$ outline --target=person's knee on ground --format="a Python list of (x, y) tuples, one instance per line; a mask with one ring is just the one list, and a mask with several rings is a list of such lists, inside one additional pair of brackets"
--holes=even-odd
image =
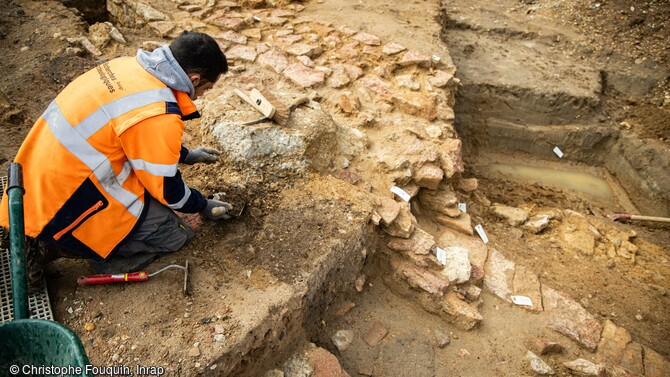
[(149, 207), (147, 215), (142, 223), (126, 240), (103, 261), (91, 261), (92, 266), (96, 273), (123, 273), (139, 271), (160, 257), (179, 250), (194, 237), (194, 231), (174, 212), (151, 197), (148, 203)]

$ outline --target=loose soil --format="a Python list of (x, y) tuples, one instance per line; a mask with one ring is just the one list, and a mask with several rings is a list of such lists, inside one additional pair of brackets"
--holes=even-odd
[[(310, 225), (302, 234), (336, 234), (351, 212), (360, 211), (342, 200), (316, 201), (279, 178), (247, 175), (229, 166), (220, 164), (183, 169), (189, 184), (207, 193), (224, 191), (229, 201), (244, 210), (239, 218), (220, 224), (202, 223), (197, 216), (188, 219), (200, 227), (196, 239), (184, 249), (156, 263), (156, 268), (188, 258), (195, 264), (192, 279), (194, 299), (180, 295), (181, 276), (171, 272), (155, 278), (161, 283), (105, 287), (82, 291), (75, 286), (76, 276), (90, 272), (86, 262), (60, 259), (50, 267), (48, 277), (55, 317), (80, 334), (94, 365), (129, 362), (171, 366), (173, 375), (214, 375), (217, 371), (163, 351), (170, 347), (190, 348), (210, 321), (224, 321), (230, 331), (238, 326), (220, 289), (232, 281), (244, 279), (257, 286), (300, 279), (296, 272), (315, 246), (309, 237), (296, 236), (292, 250), (273, 250), (273, 239), (284, 236), (296, 218)], [(596, 116), (614, 127), (627, 127), (641, 139), (670, 145), (670, 45), (670, 4), (666, 1), (497, 1), (388, 2), (380, 1), (351, 2), (339, 0), (303, 2), (305, 15), (372, 33), (384, 39), (431, 52), (435, 46), (458, 46), (458, 41), (449, 41), (449, 27), (459, 28), (463, 19), (477, 19), (482, 26), (498, 24), (502, 39), (541, 43), (546, 37), (536, 32), (537, 25), (561, 31), (564, 38), (553, 50), (583, 64), (607, 65), (611, 71), (659, 67), (667, 76), (645, 87), (637, 86), (630, 93), (608, 90), (601, 95), (603, 105)], [(544, 283), (571, 296), (601, 320), (610, 319), (631, 332), (633, 339), (670, 359), (670, 299), (668, 295), (670, 268), (670, 226), (648, 222), (612, 223), (607, 216), (617, 207), (594, 203), (579, 193), (482, 174), (473, 167), (489, 158), (475, 148), (463, 150), (467, 164), (464, 176), (479, 178), (479, 191), (491, 201), (523, 208), (573, 210), (595, 221), (637, 234), (633, 242), (642, 250), (635, 264), (608, 263), (607, 259), (564, 252), (558, 245), (557, 227), (538, 235), (529, 235), (493, 216), (484, 206), (475, 204), (469, 208), (474, 224), (485, 224), (492, 245), (518, 264), (528, 266)], [(559, 341), (567, 348), (563, 355), (548, 360), (551, 364), (591, 355), (537, 321), (535, 316), (509, 305), (485, 293), (481, 312), (484, 318), (481, 328), (468, 332), (458, 330), (387, 289), (375, 262), (366, 267), (367, 283), (362, 291), (338, 298), (338, 304), (353, 302), (356, 306), (344, 316), (324, 315), (321, 333), (309, 339), (334, 352), (352, 377), (374, 370), (375, 375), (420, 376), (443, 375), (512, 376), (531, 375), (524, 356), (530, 339), (540, 337)], [(76, 9), (48, 0), (17, 0), (0, 2), (0, 67), (4, 68), (0, 86), (0, 164), (4, 172), (35, 119), (67, 83), (96, 64), (96, 58), (65, 53), (69, 44), (58, 36), (79, 36), (90, 26)], [(328, 337), (342, 327), (365, 331), (373, 320), (382, 321), (391, 332), (387, 347), (371, 349), (358, 338), (346, 352), (337, 352)], [(104, 58), (134, 54), (144, 41), (159, 39), (146, 29), (120, 29), (129, 43), (106, 48)], [(189, 146), (212, 141), (195, 123), (188, 125)], [(313, 176), (309, 189), (317, 193), (332, 190), (332, 182)], [(435, 346), (436, 328), (443, 328), (451, 336), (451, 344), (443, 348)], [(526, 25), (528, 32), (521, 35), (505, 34), (505, 22)], [(256, 371), (278, 367), (284, 360), (281, 355), (271, 364), (254, 367)], [(467, 58), (467, 51), (451, 50), (455, 62)], [(271, 216), (280, 207), (287, 215), (280, 220)], [(95, 323), (95, 331), (84, 331), (84, 323)], [(522, 162), (527, 156), (506, 156)]]

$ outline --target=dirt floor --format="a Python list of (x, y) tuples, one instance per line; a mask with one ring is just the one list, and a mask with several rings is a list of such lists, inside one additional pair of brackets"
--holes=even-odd
[[(79, 333), (94, 364), (129, 362), (167, 365), (173, 375), (217, 375), (216, 366), (185, 360), (184, 354), (171, 354), (165, 349), (197, 349), (211, 323), (224, 323), (226, 336), (245, 326), (230, 315), (231, 306), (220, 293), (231, 281), (244, 279), (256, 287), (295, 282), (317, 247), (309, 235), (334, 236), (342, 232), (340, 225), (364, 214), (367, 209), (350, 205), (329, 179), (312, 177), (312, 184), (246, 172), (234, 166), (218, 165), (183, 169), (190, 184), (206, 193), (225, 191), (229, 202), (244, 210), (239, 218), (223, 224), (203, 223), (197, 216), (188, 218), (200, 229), (194, 242), (160, 264), (178, 263), (186, 257), (195, 265), (194, 284), (202, 300), (181, 297), (179, 279), (162, 278), (164, 283), (149, 286), (103, 287), (98, 290), (77, 290), (74, 279), (89, 268), (83, 261), (61, 260), (49, 269), (49, 279), (55, 316)], [(513, 48), (519, 44), (550, 44), (552, 53), (585, 66), (599, 67), (603, 84), (597, 108), (588, 114), (594, 123), (631, 132), (644, 143), (670, 149), (670, 3), (666, 1), (540, 1), (410, 1), (301, 1), (304, 15), (360, 30), (425, 51), (449, 50), (464, 86), (476, 79), (460, 74), (459, 64), (486, 42), (474, 46), (469, 38), (498, 40), (511, 57), (527, 53)], [(546, 231), (534, 235), (512, 226), (494, 214), (482, 200), (461, 192), (458, 199), (469, 200), (472, 224), (485, 224), (491, 248), (503, 250), (508, 258), (537, 274), (545, 285), (567, 293), (601, 321), (609, 319), (630, 332), (634, 341), (670, 359), (670, 296), (670, 225), (652, 222), (612, 222), (610, 215), (630, 209), (631, 190), (604, 201), (567, 189), (513, 178), (484, 169), (491, 164), (504, 160), (516, 165), (531, 161), (538, 167), (554, 168), (553, 164), (520, 152), (488, 153), (480, 144), (464, 142), (465, 177), (478, 178), (478, 190), (488, 201), (525, 209), (534, 214), (543, 211), (562, 211)], [(530, 340), (540, 338), (561, 342), (566, 351), (547, 359), (561, 376), (570, 374), (560, 363), (592, 355), (546, 327), (541, 318), (484, 293), (480, 311), (485, 321), (473, 331), (458, 330), (385, 285), (383, 263), (375, 260), (366, 266), (367, 282), (360, 291), (337, 297), (310, 340), (334, 353), (351, 376), (532, 376), (525, 355)], [(147, 41), (162, 40), (147, 28), (119, 28), (128, 43), (110, 44), (98, 58), (72, 47), (65, 37), (84, 35), (90, 26), (80, 12), (57, 1), (37, 0), (0, 1), (0, 131), (0, 167), (5, 171), (35, 119), (70, 80), (94, 66), (99, 59), (132, 54)], [(608, 258), (604, 247), (589, 255), (569, 250), (561, 239), (566, 231), (584, 226), (582, 220), (571, 216), (567, 210), (585, 215), (590, 226), (602, 234), (626, 233), (638, 252), (633, 261)], [(389, 331), (385, 347), (372, 349), (358, 337), (346, 351), (337, 351), (329, 336), (344, 327), (363, 334), (375, 320), (383, 322)], [(187, 146), (213, 141), (196, 123), (189, 124)], [(460, 133), (477, 138), (484, 134), (468, 128), (468, 118), (455, 114)], [(256, 373), (280, 367), (289, 355), (283, 354), (265, 365), (253, 366)], [(273, 242), (278, 236), (292, 240), (290, 250), (275, 250)], [(563, 164), (569, 171), (591, 171), (582, 161)], [(428, 229), (441, 227), (425, 214), (416, 217)], [(284, 234), (295, 223), (312, 224), (291, 235)], [(350, 303), (353, 309), (335, 316), (335, 310)], [(522, 70), (523, 66), (510, 68), (500, 76)], [(336, 199), (320, 199), (323, 193), (333, 194)], [(271, 217), (281, 206), (283, 218)], [(244, 2), (262, 8), (267, 2)], [(85, 326), (94, 323), (94, 331), (85, 330)], [(437, 345), (447, 337), (451, 343)], [(472, 102), (477, 98), (456, 98)]]

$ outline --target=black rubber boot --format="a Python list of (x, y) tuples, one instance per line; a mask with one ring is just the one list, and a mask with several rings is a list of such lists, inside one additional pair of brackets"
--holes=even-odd
[(26, 271), (28, 287), (28, 294), (34, 294), (44, 287), (44, 272), (47, 262), (47, 249), (44, 243), (31, 237), (26, 237), (25, 245), (26, 253), (26, 263), (27, 267)]

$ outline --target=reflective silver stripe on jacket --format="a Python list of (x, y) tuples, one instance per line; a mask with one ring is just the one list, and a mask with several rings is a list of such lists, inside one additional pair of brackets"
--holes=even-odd
[(175, 176), (177, 172), (177, 164), (159, 164), (151, 163), (141, 159), (128, 159), (134, 170), (143, 170), (148, 172), (153, 175), (157, 176), (170, 177)]
[(155, 89), (134, 93), (118, 99), (110, 103), (103, 105), (85, 119), (75, 126), (79, 134), (85, 139), (87, 139), (94, 134), (104, 126), (111, 120), (135, 109), (157, 102), (177, 102), (170, 88), (162, 88), (160, 89)]
[(172, 209), (179, 209), (183, 207), (186, 203), (190, 197), (191, 193), (191, 191), (189, 187), (184, 183), (184, 187), (185, 193), (183, 198), (178, 202), (173, 204), (169, 204), (168, 207)]
[[(104, 105), (74, 127), (65, 118), (55, 101), (52, 101), (42, 116), (57, 140), (91, 170), (107, 193), (125, 206), (130, 213), (138, 219), (141, 214), (143, 205), (138, 196), (122, 187), (130, 172), (127, 161), (118, 177), (116, 176), (108, 157), (93, 147), (86, 139), (92, 135), (111, 121), (111, 119), (122, 115), (137, 108), (156, 102), (176, 102), (174, 95), (170, 89), (162, 88), (133, 94)], [(185, 203), (190, 195), (190, 190), (186, 190), (185, 198), (180, 201)], [(133, 164), (142, 160), (134, 160)]]

